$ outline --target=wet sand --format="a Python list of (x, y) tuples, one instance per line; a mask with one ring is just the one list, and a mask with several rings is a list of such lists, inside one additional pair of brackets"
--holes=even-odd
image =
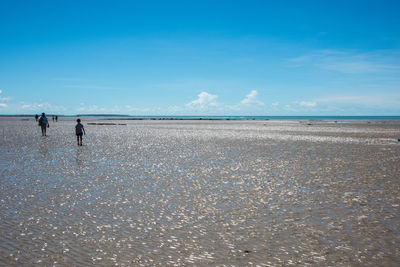
[(355, 123), (272, 121), (116, 121), (114, 125), (101, 125), (102, 121), (94, 119), (82, 119), (88, 134), (83, 147), (77, 147), (74, 132), (75, 121), (69, 119), (50, 124), (47, 137), (41, 137), (40, 130), (33, 119), (0, 118), (0, 265), (11, 266), (193, 266), (400, 266), (400, 145), (400, 122), (361, 122)]

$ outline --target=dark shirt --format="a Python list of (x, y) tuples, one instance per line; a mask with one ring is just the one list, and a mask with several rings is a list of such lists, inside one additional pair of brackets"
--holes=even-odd
[(83, 130), (84, 126), (80, 123), (79, 123), (75, 126), (76, 132), (76, 134), (82, 134), (83, 132)]

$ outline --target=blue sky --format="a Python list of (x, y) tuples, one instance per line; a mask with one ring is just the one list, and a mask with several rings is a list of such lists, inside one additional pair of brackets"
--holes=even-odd
[(321, 1), (207, 1), (73, 1), (35, 1), (1, 0), (0, 5), (0, 114), (32, 114), (42, 112), (63, 114), (106, 113), (140, 115), (400, 115), (400, 1)]

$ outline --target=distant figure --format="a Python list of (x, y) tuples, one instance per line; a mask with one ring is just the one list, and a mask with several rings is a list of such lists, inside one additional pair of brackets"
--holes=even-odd
[(77, 139), (78, 146), (82, 146), (82, 138), (83, 134), (87, 135), (86, 134), (84, 127), (81, 123), (81, 120), (79, 119), (77, 119), (77, 125), (75, 127)]
[(39, 126), (41, 126), (42, 134), (42, 136), (46, 136), (46, 128), (49, 128), (49, 125), (47, 117), (46, 118), (45, 113), (42, 113), (42, 114), (39, 120)]
[(35, 117), (36, 122), (38, 122), (38, 118), (39, 118), (38, 114), (36, 114)]
[(58, 119), (58, 116), (57, 115), (55, 117), (57, 123)]
[(52, 116), (52, 120), (54, 123), (55, 119), (55, 116), (53, 114)]

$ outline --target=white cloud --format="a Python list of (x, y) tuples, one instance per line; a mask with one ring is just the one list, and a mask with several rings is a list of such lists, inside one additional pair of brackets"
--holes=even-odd
[(66, 85), (62, 87), (66, 88), (81, 89), (91, 89), (108, 90), (112, 90), (117, 89), (119, 88), (105, 86), (91, 85)]
[(279, 102), (273, 102), (271, 105), (272, 107), (277, 108), (279, 106)]
[(399, 109), (400, 105), (400, 94), (396, 94), (390, 93), (387, 94), (383, 93), (378, 94), (353, 95), (329, 96), (322, 98), (316, 99), (317, 102), (328, 104), (348, 105), (355, 106), (360, 106), (370, 108), (386, 108)]
[(51, 79), (55, 81), (60, 81), (75, 82), (81, 82), (84, 80), (80, 78), (74, 78), (60, 77), (56, 77)]
[(385, 52), (379, 51), (367, 53), (362, 53), (355, 51), (320, 50), (309, 54), (296, 57), (288, 60), (293, 67), (298, 67), (311, 66), (327, 70), (348, 74), (394, 74), (400, 72), (400, 66), (397, 62), (393, 61), (393, 55), (390, 53), (396, 53), (396, 51), (392, 52)]
[(208, 93), (204, 91), (199, 94), (197, 99), (192, 101), (184, 106), (184, 108), (173, 108), (168, 111), (174, 111), (174, 113), (181, 112), (182, 114), (189, 113), (194, 111), (221, 114), (232, 114), (232, 112), (236, 114), (249, 114), (260, 113), (264, 112), (263, 107), (266, 105), (258, 99), (258, 94), (257, 90), (253, 90), (244, 97), (239, 103), (233, 105), (217, 102), (218, 96), (213, 94)]
[(57, 113), (61, 113), (66, 112), (67, 109), (63, 106), (55, 105), (45, 102), (41, 103), (26, 103), (22, 102), (20, 108), (22, 110), (25, 112), (29, 112), (29, 111), (34, 112), (38, 112)]
[(245, 99), (243, 99), (240, 103), (240, 104), (245, 105), (255, 105), (264, 106), (264, 103), (260, 101), (257, 97), (258, 93), (257, 90), (253, 90), (247, 95), (246, 95)]
[(288, 104), (287, 103), (284, 107), (284, 110), (289, 111), (296, 112), (297, 111), (292, 105)]
[(0, 97), (0, 101), (9, 101), (13, 98), (10, 97)]
[(111, 107), (107, 107), (95, 105), (85, 105), (84, 103), (80, 103), (80, 107), (76, 108), (76, 112), (81, 113), (87, 113), (100, 114), (98, 113), (107, 114), (117, 114), (138, 115), (142, 115), (151, 113), (155, 109), (145, 108), (140, 108), (134, 107), (130, 105), (126, 105), (118, 106), (120, 105), (115, 105)]
[(318, 104), (315, 102), (311, 102), (301, 101), (300, 104), (300, 106), (307, 107), (311, 108), (316, 106)]
[(334, 59), (330, 58), (324, 59), (322, 63), (317, 63), (317, 66), (321, 68), (343, 73), (348, 74), (376, 73), (391, 72), (400, 71), (399, 67), (393, 65), (389, 65), (381, 64), (373, 62), (368, 62), (368, 60), (359, 58), (353, 58), (344, 58)]
[(210, 107), (214, 107), (218, 106), (217, 100), (218, 96), (216, 95), (210, 94), (204, 91), (198, 95), (198, 99), (195, 100), (190, 102), (191, 103), (186, 104), (186, 107), (191, 108), (206, 109), (204, 108)]
[(139, 108), (128, 105), (126, 105), (121, 109), (123, 109), (132, 114), (133, 113), (145, 113), (150, 111), (152, 109), (148, 108)]
[(180, 106), (169, 106), (167, 109), (167, 111), (168, 113), (177, 114), (181, 113), (185, 110)]
[(93, 113), (102, 112), (106, 112), (107, 110), (106, 108), (97, 106), (98, 105), (91, 105), (85, 106), (81, 105), (77, 110), (79, 112), (88, 112)]
[(0, 108), (7, 108), (7, 104), (4, 103), (0, 103)]
[[(3, 102), (9, 101), (13, 98), (9, 97), (2, 97), (0, 96), (0, 101), (5, 101)], [(0, 95), (3, 93), (2, 89), (1, 91), (0, 89)]]

